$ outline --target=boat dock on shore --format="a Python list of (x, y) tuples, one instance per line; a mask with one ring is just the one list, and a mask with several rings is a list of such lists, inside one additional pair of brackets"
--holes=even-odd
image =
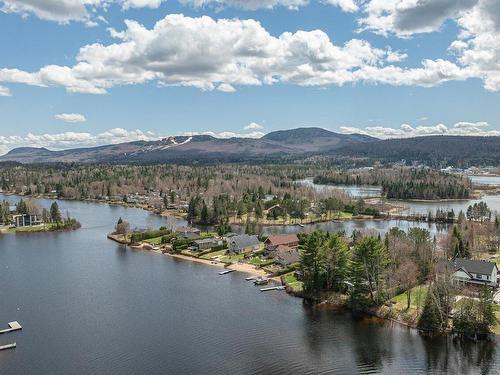
[(16, 344), (15, 342), (13, 343), (1, 346), (0, 347), (0, 351), (5, 350), (12, 349), (16, 348)]
[(224, 275), (228, 274), (232, 272), (234, 272), (237, 270), (229, 269), (227, 270), (221, 271), (220, 270), (219, 275)]
[(2, 334), (19, 330), (23, 329), (22, 328), (22, 327), (17, 321), (13, 321), (8, 323), (9, 328), (8, 329), (0, 330), (0, 334)]
[(262, 288), (259, 290), (262, 292), (264, 292), (278, 290), (285, 290), (285, 286), (281, 285), (282, 286), (278, 286)]

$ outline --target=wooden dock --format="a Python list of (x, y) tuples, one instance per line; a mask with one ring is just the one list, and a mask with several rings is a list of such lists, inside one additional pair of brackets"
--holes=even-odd
[(228, 274), (232, 272), (233, 272), (237, 271), (232, 269), (229, 269), (219, 272), (219, 275), (224, 275)]
[(285, 290), (285, 286), (273, 286), (275, 287), (271, 287), (261, 288), (260, 291), (263, 292), (271, 291), (276, 290)]
[(23, 329), (22, 328), (22, 327), (17, 321), (13, 321), (8, 323), (9, 328), (8, 329), (0, 330), (0, 334), (2, 334), (19, 330)]
[(13, 349), (16, 348), (16, 344), (15, 342), (13, 343), (1, 346), (0, 347), (0, 351), (9, 349)]

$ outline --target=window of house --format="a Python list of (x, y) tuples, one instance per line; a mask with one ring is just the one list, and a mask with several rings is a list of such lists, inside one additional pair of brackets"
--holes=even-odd
[(482, 279), (482, 275), (480, 274), (476, 274), (476, 278), (478, 279)]

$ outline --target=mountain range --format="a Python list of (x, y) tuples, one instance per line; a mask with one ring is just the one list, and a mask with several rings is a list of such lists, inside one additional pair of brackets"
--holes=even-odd
[(368, 136), (339, 134), (320, 128), (297, 128), (299, 129), (286, 130), (269, 133), (259, 139), (247, 138), (232, 138), (226, 139), (218, 138), (208, 135), (182, 136), (169, 137), (156, 141), (140, 141), (88, 148), (81, 148), (58, 151), (51, 151), (45, 148), (36, 148), (26, 147), (14, 149), (5, 155), (0, 157), (0, 161), (14, 161), (24, 163), (55, 163), (62, 162), (69, 163), (73, 162), (78, 163), (128, 162), (134, 163), (181, 162), (231, 162), (269, 160), (276, 160), (288, 157), (295, 157), (313, 154), (328, 154), (339, 148), (360, 143), (374, 142), (376, 139)]
[(45, 148), (26, 147), (14, 149), (0, 157), (0, 162), (10, 161), (28, 164), (45, 163), (196, 163), (293, 161), (315, 156), (320, 156), (335, 159), (362, 159), (372, 161), (397, 161), (403, 159), (419, 161), (432, 164), (438, 162), (461, 164), (472, 162), (478, 165), (485, 164), (500, 165), (500, 137), (431, 136), (401, 139), (382, 140), (362, 134), (340, 134), (319, 128), (298, 128), (271, 132), (258, 139), (248, 138), (236, 138), (222, 139), (208, 135), (178, 136), (165, 138), (157, 141), (140, 141), (87, 148), (80, 148), (58, 151), (52, 151)]

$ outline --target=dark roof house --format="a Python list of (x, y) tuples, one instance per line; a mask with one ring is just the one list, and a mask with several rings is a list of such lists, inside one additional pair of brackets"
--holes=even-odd
[(240, 235), (234, 236), (229, 239), (229, 250), (234, 253), (238, 253), (258, 250), (260, 246), (260, 242), (256, 235), (249, 235), (243, 234), (245, 235)]
[(455, 282), (461, 284), (478, 284), (494, 286), (498, 285), (498, 268), (496, 263), (490, 262), (483, 260), (473, 260), (461, 258), (456, 258), (446, 262), (446, 268), (450, 271)]

